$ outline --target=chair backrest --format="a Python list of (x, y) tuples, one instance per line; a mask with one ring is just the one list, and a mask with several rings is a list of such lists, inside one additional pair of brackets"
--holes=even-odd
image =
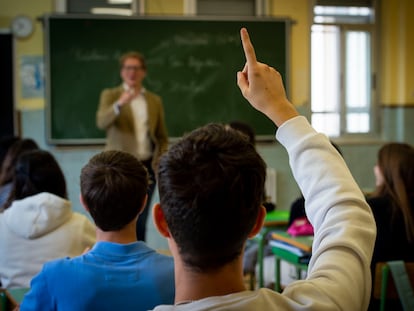
[(6, 289), (0, 288), (0, 311), (8, 311), (15, 310), (18, 304)]
[[(398, 294), (396, 283), (393, 276), (390, 272), (390, 268), (387, 262), (379, 262), (376, 266), (374, 279), (373, 290), (373, 295), (375, 299), (380, 299), (380, 310), (385, 310), (385, 301), (388, 299), (400, 299), (399, 292)], [(406, 274), (411, 284), (411, 288), (414, 288), (414, 262), (405, 262), (405, 266)]]

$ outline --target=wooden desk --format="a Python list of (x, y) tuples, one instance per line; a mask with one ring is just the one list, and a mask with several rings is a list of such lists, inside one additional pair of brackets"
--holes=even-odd
[(264, 287), (264, 250), (266, 243), (266, 238), (269, 232), (276, 229), (286, 229), (289, 219), (289, 211), (281, 210), (274, 210), (274, 211), (267, 213), (265, 220), (264, 225), (260, 233), (254, 238), (258, 244), (258, 254), (259, 274), (258, 279), (259, 283), (259, 287)]

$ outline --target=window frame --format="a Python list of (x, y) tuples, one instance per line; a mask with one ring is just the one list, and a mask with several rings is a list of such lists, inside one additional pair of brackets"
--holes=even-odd
[[(328, 26), (334, 26), (339, 28), (339, 46), (338, 50), (339, 64), (339, 105), (338, 110), (340, 123), (338, 136), (332, 136), (333, 138), (349, 140), (358, 139), (378, 139), (380, 134), (379, 132), (380, 122), (378, 110), (378, 93), (376, 77), (377, 67), (376, 65), (378, 60), (376, 53), (376, 23), (364, 23), (360, 24), (350, 23), (323, 23), (313, 22), (311, 27), (315, 25)], [(359, 108), (346, 107), (346, 43), (346, 34), (350, 31), (360, 31), (367, 32), (370, 37), (370, 86), (369, 93), (370, 97), (369, 106), (365, 111), (369, 114), (369, 132), (362, 132), (355, 133), (347, 131), (347, 124), (346, 122), (347, 114), (352, 113), (352, 110), (360, 110)], [(330, 113), (330, 110), (320, 111), (314, 111), (312, 105), (312, 96), (310, 98), (310, 107), (309, 111), (311, 121), (313, 113)], [(310, 91), (312, 95), (312, 82), (310, 84)], [(314, 70), (312, 62), (311, 63), (311, 72)], [(311, 47), (313, 45), (311, 36)], [(312, 28), (310, 32), (312, 35)], [(312, 52), (312, 48), (309, 50)], [(312, 54), (309, 56), (312, 58)]]
[[(269, 7), (268, 0), (251, 0), (255, 2), (255, 14), (250, 15), (252, 16), (267, 16), (269, 11)], [(189, 15), (200, 15), (197, 10), (197, 4), (198, 0), (183, 0), (184, 2), (184, 14)]]

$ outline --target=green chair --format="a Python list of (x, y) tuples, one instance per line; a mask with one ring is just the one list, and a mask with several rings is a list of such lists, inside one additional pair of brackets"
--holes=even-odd
[(410, 311), (414, 310), (414, 294), (413, 290), (414, 282), (414, 262), (392, 261), (384, 262), (377, 263), (374, 277), (373, 294), (374, 298), (380, 300), (380, 310), (385, 311), (387, 301), (394, 300), (400, 300), (404, 310), (406, 311)]
[(265, 220), (264, 225), (261, 231), (254, 239), (258, 244), (258, 256), (259, 274), (258, 278), (259, 284), (259, 288), (264, 287), (264, 249), (267, 243), (267, 235), (272, 231), (276, 229), (286, 229), (288, 224), (289, 216), (290, 215), (289, 211), (281, 210), (274, 210), (274, 211), (267, 213)]
[(0, 288), (0, 311), (10, 311), (14, 310), (17, 305), (16, 301), (13, 298), (10, 294), (6, 289)]
[(23, 299), (24, 295), (28, 292), (29, 288), (21, 288), (7, 289), (0, 288), (0, 311), (11, 311), (15, 309), (21, 302)]

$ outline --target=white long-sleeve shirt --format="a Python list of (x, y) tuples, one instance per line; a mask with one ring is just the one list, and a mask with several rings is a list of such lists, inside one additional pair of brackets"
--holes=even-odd
[(158, 306), (154, 311), (181, 310), (242, 310), (313, 310), (317, 311), (334, 310), (347, 310), (351, 311), (366, 310), (369, 302), (371, 290), (370, 263), (375, 241), (376, 229), (374, 219), (362, 193), (353, 178), (342, 158), (325, 136), (316, 132), (304, 117), (300, 116), (289, 120), (279, 127), (276, 137), (287, 150), (293, 174), (305, 198), (307, 215), (315, 230), (313, 253), (309, 266), (306, 280), (296, 281), (287, 286), (281, 294), (268, 289), (262, 289), (255, 291), (245, 291), (229, 295), (210, 297), (177, 306)]

